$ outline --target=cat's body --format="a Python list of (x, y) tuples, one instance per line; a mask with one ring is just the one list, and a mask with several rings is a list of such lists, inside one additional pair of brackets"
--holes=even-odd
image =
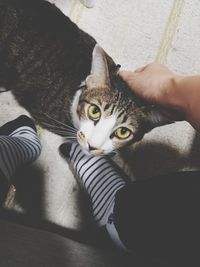
[[(56, 120), (66, 125), (73, 124), (78, 128), (78, 141), (86, 150), (95, 151), (99, 154), (105, 154), (139, 139), (148, 131), (154, 127), (164, 123), (158, 115), (151, 117), (155, 110), (146, 105), (129, 92), (128, 86), (116, 75), (117, 67), (112, 59), (104, 53), (93, 38), (81, 30), (58, 10), (54, 5), (42, 0), (0, 0), (0, 86), (12, 91), (19, 103), (27, 109), (40, 123), (55, 131), (56, 127), (50, 127)], [(129, 133), (129, 137), (124, 138), (125, 129)], [(98, 119), (93, 117), (100, 113)], [(80, 85), (83, 81), (83, 85), (80, 92)], [(89, 117), (88, 112), (92, 114), (93, 118)]]
[(29, 110), (34, 116), (44, 112), (64, 122), (69, 114), (69, 107), (76, 90), (90, 72), (93, 48), (95, 44), (95, 40), (83, 32), (57, 9), (52, 5), (43, 1), (15, 0), (0, 0), (0, 85), (13, 92), (19, 102)]

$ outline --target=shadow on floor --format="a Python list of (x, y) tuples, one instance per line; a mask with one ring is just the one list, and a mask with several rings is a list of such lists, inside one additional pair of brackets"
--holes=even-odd
[(136, 180), (145, 180), (151, 177), (178, 171), (185, 169), (200, 169), (200, 139), (197, 135), (194, 140), (192, 148), (190, 153), (186, 155), (181, 154), (178, 150), (165, 144), (155, 142), (142, 144), (135, 147), (134, 149), (130, 147), (123, 149), (120, 154), (128, 166)]

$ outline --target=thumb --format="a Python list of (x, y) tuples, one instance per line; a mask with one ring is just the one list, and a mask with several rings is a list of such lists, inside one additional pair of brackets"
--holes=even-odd
[(140, 92), (141, 81), (143, 78), (140, 73), (142, 72), (121, 71), (120, 70), (119, 75), (126, 83), (127, 83), (131, 90), (137, 93), (138, 89)]
[(118, 72), (119, 76), (121, 76), (125, 81), (127, 78), (131, 78), (132, 76), (136, 76), (136, 74), (138, 74), (142, 72), (152, 64), (148, 64), (144, 66), (136, 69), (135, 71), (120, 71)]
[(119, 71), (118, 74), (121, 78), (125, 81), (130, 78), (134, 75), (134, 72), (128, 71)]

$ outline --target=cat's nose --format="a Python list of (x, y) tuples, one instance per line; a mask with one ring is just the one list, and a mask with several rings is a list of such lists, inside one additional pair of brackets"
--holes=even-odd
[(98, 150), (98, 148), (94, 147), (89, 144), (88, 145), (89, 151)]

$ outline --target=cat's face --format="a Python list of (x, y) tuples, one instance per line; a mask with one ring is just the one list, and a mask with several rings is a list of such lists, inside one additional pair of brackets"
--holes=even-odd
[[(107, 154), (142, 138), (145, 133), (154, 127), (152, 121), (154, 120), (157, 124), (156, 126), (161, 125), (161, 118), (160, 114), (154, 112), (152, 108), (139, 105), (129, 89), (120, 90), (110, 81), (108, 69), (105, 55), (102, 49), (97, 45), (96, 45), (93, 52), (93, 57), (91, 73), (87, 78), (84, 86), (77, 93), (74, 99), (71, 110), (73, 123), (78, 130), (77, 135), (77, 140), (87, 153), (88, 152), (94, 155), (100, 155)], [(124, 84), (120, 77), (116, 77), (116, 82), (118, 82), (118, 87)]]

